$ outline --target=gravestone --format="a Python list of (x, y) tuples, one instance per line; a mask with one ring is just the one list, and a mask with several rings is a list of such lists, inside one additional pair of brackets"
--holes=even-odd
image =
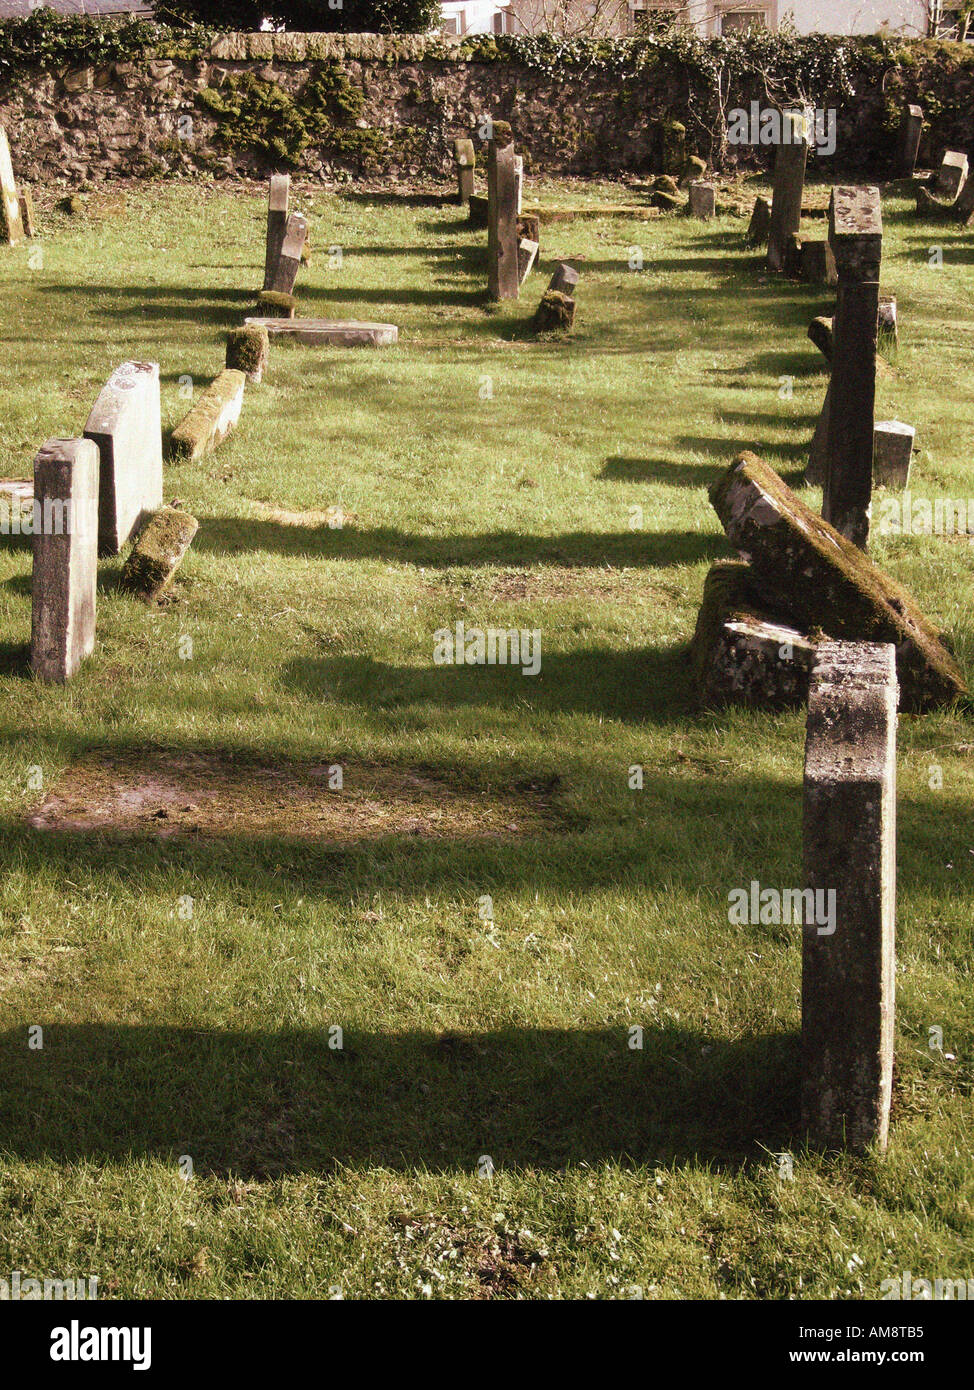
[(515, 156), (514, 164), (515, 168), (516, 192), (516, 214), (520, 216), (522, 212), (523, 196), (524, 170), (524, 161), (522, 156)]
[(13, 171), (9, 143), (6, 130), (0, 125), (0, 241), (14, 244), (22, 240), (25, 234), (21, 213), (19, 194)]
[(809, 239), (803, 241), (801, 245), (798, 270), (800, 279), (808, 283), (834, 287), (837, 283), (837, 270), (832, 250), (827, 239)]
[(871, 186), (834, 187), (830, 205), (829, 238), (835, 258), (839, 282), (833, 332), (833, 353), (828, 431), (828, 457), (824, 483), (823, 518), (863, 550), (868, 542), (871, 492), (879, 299), (879, 279), (882, 249), (882, 219), (879, 187)]
[(290, 179), (289, 175), (272, 175), (269, 182), (263, 290), (271, 289), (274, 280), (283, 244), (288, 215)]
[(915, 172), (923, 124), (923, 109), (917, 105), (907, 105), (904, 109), (900, 128), (897, 175), (901, 178), (912, 178)]
[(540, 217), (535, 213), (522, 213), (516, 218), (517, 235), (519, 240), (525, 238), (540, 244)]
[(833, 346), (833, 319), (823, 316), (817, 316), (810, 322), (807, 335), (814, 345), (821, 351), (827, 362), (831, 363)]
[(750, 559), (749, 579), (755, 600), (806, 633), (821, 632), (833, 639), (895, 643), (903, 707), (920, 711), (951, 703), (965, 692), (964, 679), (938, 628), (923, 613), (913, 596), (800, 500), (767, 463), (745, 451), (710, 489), (710, 499), (735, 550)]
[(246, 377), (247, 384), (261, 384), (269, 359), (269, 338), (266, 328), (256, 325), (245, 325), (244, 327), (230, 330), (227, 335), (225, 364), (227, 368), (243, 371)]
[(263, 328), (270, 336), (311, 346), (324, 345), (381, 347), (394, 345), (398, 340), (398, 327), (392, 324), (303, 318), (250, 317), (245, 320), (245, 325)]
[(804, 914), (802, 961), (802, 1123), (812, 1146), (830, 1149), (886, 1148), (893, 1068), (894, 988), (897, 679), (893, 644), (843, 643), (820, 644), (809, 693), (804, 771), (803, 834), (805, 888), (818, 896), (825, 911)]
[(704, 180), (695, 180), (689, 184), (688, 215), (706, 220), (713, 218), (716, 212), (716, 197), (714, 185)]
[(952, 201), (958, 197), (968, 177), (968, 159), (965, 153), (957, 151), (946, 151), (936, 175), (935, 189), (938, 195)]
[(519, 284), (523, 284), (535, 263), (539, 249), (538, 243), (527, 238), (520, 238), (518, 245), (518, 264)]
[(36, 225), (33, 200), (31, 189), (21, 188), (19, 195), (19, 205), (25, 236), (32, 238), (36, 235)]
[(96, 400), (85, 426), (84, 437), (97, 443), (100, 459), (99, 519), (99, 551), (104, 554), (117, 554), (146, 514), (156, 511), (162, 502), (163, 479), (159, 369), (157, 363), (126, 361), (114, 372)]
[(897, 297), (892, 295), (880, 295), (878, 309), (878, 323), (877, 327), (879, 343), (888, 348), (898, 346), (898, 328)]
[(517, 186), (513, 137), (510, 126), (504, 122), (494, 122), (488, 148), (488, 290), (491, 300), (517, 299), (519, 290), (518, 271), (518, 250), (516, 224), (517, 212)]
[(903, 489), (908, 485), (916, 430), (909, 425), (893, 420), (876, 423), (874, 435), (873, 486), (884, 486), (891, 489)]
[(488, 227), (489, 223), (488, 209), (489, 205), (488, 196), (472, 194), (469, 199), (468, 217), (471, 226), (479, 228)]
[(150, 600), (156, 599), (168, 588), (198, 529), (198, 521), (187, 512), (171, 507), (164, 507), (152, 516), (141, 531), (126, 559), (120, 578), (120, 587)]
[(764, 197), (758, 197), (755, 202), (746, 236), (747, 244), (754, 246), (767, 246), (771, 224), (771, 203)]
[(548, 291), (554, 291), (573, 296), (579, 279), (579, 271), (564, 262), (557, 265), (547, 287)]
[(186, 460), (193, 460), (211, 452), (232, 432), (239, 420), (244, 398), (246, 376), (243, 370), (225, 368), (203, 392), (196, 403), (172, 433), (170, 443), (172, 457)]
[(533, 320), (533, 328), (537, 333), (554, 332), (567, 332), (573, 325), (575, 306), (574, 298), (565, 293), (549, 289), (544, 292), (538, 305)]
[(307, 232), (307, 221), (301, 214), (294, 213), (287, 218), (283, 240), (270, 285), (266, 287), (270, 292), (289, 294), (293, 292)]
[(789, 238), (799, 232), (804, 184), (809, 145), (806, 119), (802, 112), (784, 111), (782, 115), (782, 139), (777, 148), (768, 243), (767, 264), (769, 269), (780, 272), (784, 269), (786, 248)]
[(98, 535), (99, 451), (90, 439), (49, 440), (37, 454), (34, 465), (34, 500), (31, 665), (34, 674), (45, 681), (65, 682), (94, 648)]
[(454, 144), (454, 162), (457, 176), (458, 192), (458, 202), (462, 205), (468, 205), (474, 190), (474, 172), (476, 165), (476, 157), (474, 144), (471, 139), (455, 139)]

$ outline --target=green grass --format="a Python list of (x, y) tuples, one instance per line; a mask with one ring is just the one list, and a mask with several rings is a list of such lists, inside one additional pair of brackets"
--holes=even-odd
[[(8, 539), (0, 550), (0, 1273), (99, 1275), (102, 1294), (160, 1297), (630, 1297), (875, 1297), (888, 1276), (972, 1276), (974, 724), (962, 711), (900, 720), (897, 1063), (890, 1153), (884, 1158), (825, 1157), (803, 1150), (798, 1127), (799, 930), (728, 925), (728, 891), (745, 884), (800, 885), (803, 716), (697, 712), (684, 656), (708, 564), (729, 552), (705, 489), (742, 446), (796, 479), (827, 384), (806, 323), (831, 307), (827, 292), (766, 279), (736, 220), (587, 221), (542, 228), (542, 264), (518, 305), (485, 306), (484, 233), (470, 232), (457, 209), (319, 192), (299, 200), (310, 217), (315, 260), (299, 277), (300, 313), (398, 323), (400, 347), (375, 353), (275, 346), (265, 384), (248, 390), (239, 431), (214, 457), (168, 468), (165, 491), (201, 520), (171, 604), (149, 609), (118, 589), (119, 560), (101, 563), (97, 650), (70, 686), (44, 689), (24, 672), (30, 627), (30, 548)], [(200, 388), (223, 366), (223, 335), (251, 305), (263, 262), (264, 193), (143, 185), (79, 220), (43, 215), (42, 266), (21, 246), (0, 254), (0, 473), (25, 477), (44, 438), (79, 432), (101, 383), (128, 356), (160, 362), (166, 429), (186, 412), (180, 377)], [(916, 495), (971, 497), (974, 238), (913, 222), (904, 197), (887, 200), (884, 287), (899, 293), (902, 338), (894, 372), (880, 381), (877, 414), (917, 425)], [(193, 767), (229, 818), (220, 836), (141, 837), (30, 828), (27, 816), (94, 758), (130, 765)], [(964, 670), (974, 672), (971, 546), (939, 537), (877, 538), (872, 551), (953, 635)], [(462, 618), (469, 625), (540, 628), (542, 672), (433, 665), (433, 632)], [(525, 327), (556, 258), (583, 257), (574, 337), (536, 344)], [(311, 767), (344, 766), (322, 831), (307, 790)], [(279, 769), (275, 822), (258, 769)], [(794, 1181), (781, 1181), (773, 1154), (794, 1154)], [(550, 183), (541, 197), (562, 205), (579, 193)], [(929, 1026), (943, 1027), (945, 1057), (927, 1048)], [(584, 192), (623, 203), (631, 194), (608, 185)], [(944, 246), (943, 269), (928, 267), (928, 246)]]

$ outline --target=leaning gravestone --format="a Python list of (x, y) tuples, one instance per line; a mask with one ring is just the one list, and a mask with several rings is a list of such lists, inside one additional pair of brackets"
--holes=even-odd
[(863, 550), (868, 542), (872, 470), (882, 228), (880, 192), (877, 186), (834, 187), (830, 205), (829, 235), (839, 279), (835, 320), (828, 425), (828, 456), (824, 483), (823, 518)]
[(458, 190), (458, 202), (462, 205), (469, 205), (470, 199), (474, 191), (474, 172), (476, 165), (476, 157), (474, 144), (471, 139), (455, 139), (454, 144), (454, 162), (457, 176)]
[(523, 197), (524, 169), (524, 161), (522, 156), (515, 156), (516, 204), (516, 213), (519, 217), (522, 213)]
[(87, 420), (83, 436), (96, 442), (100, 457), (99, 547), (103, 554), (117, 554), (145, 515), (160, 508), (163, 483), (159, 364), (147, 362), (125, 362), (114, 373), (98, 397)]
[(170, 443), (171, 454), (175, 458), (193, 460), (215, 450), (237, 425), (242, 409), (247, 375), (242, 369), (225, 368), (202, 393), (196, 403), (172, 433)]
[(917, 105), (907, 105), (904, 109), (901, 123), (897, 175), (902, 178), (912, 178), (915, 172), (923, 124), (923, 109)]
[(271, 289), (276, 274), (278, 262), (283, 244), (288, 216), (290, 177), (286, 175), (272, 175), (269, 184), (263, 290)]
[(946, 151), (936, 175), (936, 192), (942, 197), (953, 200), (959, 195), (968, 177), (968, 159), (965, 153), (958, 151)]
[(875, 486), (884, 486), (891, 489), (902, 489), (908, 486), (916, 428), (895, 420), (876, 422), (874, 440), (873, 481)]
[(9, 143), (6, 130), (0, 125), (0, 240), (14, 245), (25, 237), (25, 231), (22, 218), (19, 194), (13, 171)]
[(782, 139), (777, 150), (768, 243), (767, 264), (769, 269), (780, 272), (784, 269), (786, 248), (789, 238), (798, 233), (800, 226), (804, 184), (809, 145), (806, 117), (803, 112), (785, 111), (782, 115)]
[(37, 454), (34, 466), (34, 502), (31, 667), (40, 680), (66, 682), (94, 648), (95, 630), (98, 528), (99, 456), (97, 447), (90, 439), (49, 440)]
[(949, 703), (965, 693), (964, 679), (940, 632), (924, 615), (913, 597), (799, 499), (767, 464), (753, 454), (745, 451), (710, 489), (710, 499), (735, 550), (750, 559), (749, 579), (755, 599), (806, 633), (821, 632), (834, 639), (894, 643), (904, 708), (921, 711)]
[(492, 300), (518, 299), (519, 290), (517, 223), (517, 185), (513, 136), (510, 125), (505, 122), (493, 122), (488, 148), (488, 292)]
[(765, 198), (759, 196), (755, 202), (745, 239), (748, 244), (754, 246), (767, 246), (771, 225), (771, 203)]
[(270, 285), (265, 287), (270, 292), (275, 293), (292, 294), (301, 260), (307, 232), (307, 221), (301, 214), (294, 213), (287, 218), (284, 236)]
[(534, 265), (538, 254), (539, 247), (537, 242), (527, 238), (520, 238), (518, 245), (518, 266), (519, 284), (523, 284)]
[(827, 911), (804, 914), (802, 964), (802, 1123), (812, 1144), (823, 1149), (885, 1147), (887, 1142), (893, 1066), (895, 896), (897, 679), (893, 644), (843, 643), (820, 644), (810, 689), (805, 750), (803, 827), (805, 887)]
[(555, 291), (573, 297), (579, 278), (579, 270), (563, 262), (558, 264), (547, 286), (547, 291)]

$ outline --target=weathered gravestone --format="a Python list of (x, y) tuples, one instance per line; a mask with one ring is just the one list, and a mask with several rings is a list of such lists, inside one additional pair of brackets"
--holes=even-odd
[(801, 501), (769, 466), (752, 453), (742, 453), (710, 490), (711, 501), (734, 548), (751, 561), (748, 575), (754, 598), (807, 634), (820, 631), (832, 639), (894, 643), (904, 709), (925, 710), (948, 704), (966, 692), (963, 677), (940, 632), (923, 614), (913, 596)]
[(455, 139), (454, 144), (454, 162), (457, 176), (458, 192), (458, 202), (462, 205), (468, 205), (471, 197), (474, 192), (474, 172), (476, 165), (476, 157), (474, 144), (471, 139)]
[(25, 237), (25, 231), (22, 219), (19, 195), (12, 165), (9, 143), (6, 130), (0, 125), (0, 240), (14, 245)]
[(519, 284), (523, 284), (535, 263), (539, 251), (538, 243), (528, 238), (520, 238), (518, 245), (518, 266)]
[(479, 228), (488, 227), (489, 223), (489, 198), (483, 195), (471, 194), (469, 201), (468, 217), (471, 226)]
[(65, 682), (94, 648), (98, 535), (99, 453), (95, 443), (87, 439), (49, 440), (37, 454), (34, 466), (34, 505), (31, 664), (34, 674), (46, 681)]
[(172, 433), (170, 443), (172, 457), (191, 461), (215, 450), (234, 429), (239, 420), (243, 403), (246, 380), (245, 371), (227, 368), (222, 371), (203, 392), (196, 403)]
[(269, 359), (269, 336), (265, 327), (258, 325), (245, 325), (244, 327), (231, 330), (227, 333), (226, 354), (226, 368), (245, 372), (247, 384), (261, 384)]
[(300, 214), (294, 213), (287, 218), (283, 240), (270, 285), (266, 288), (271, 292), (287, 294), (292, 294), (301, 260), (307, 231), (307, 220)]
[(516, 196), (516, 214), (521, 216), (523, 201), (524, 167), (524, 161), (522, 156), (515, 156), (514, 164), (515, 170)]
[(25, 236), (32, 238), (36, 235), (36, 223), (34, 209), (33, 197), (30, 189), (21, 188), (19, 194), (19, 205)]
[(99, 548), (103, 554), (117, 554), (146, 514), (156, 511), (162, 502), (163, 479), (159, 368), (157, 363), (129, 361), (118, 367), (96, 400), (85, 426), (84, 437), (97, 443), (100, 459)]
[(800, 227), (803, 190), (809, 146), (806, 117), (802, 112), (786, 111), (782, 113), (782, 138), (777, 150), (768, 243), (767, 264), (769, 269), (779, 272), (785, 268), (785, 258), (788, 239), (798, 233)]
[(968, 159), (965, 153), (958, 151), (946, 151), (937, 172), (935, 185), (936, 191), (940, 196), (952, 200), (958, 196), (968, 177)]
[(517, 299), (519, 291), (517, 227), (517, 186), (513, 137), (510, 125), (504, 122), (494, 122), (488, 148), (488, 292), (493, 300)]
[(542, 295), (533, 318), (533, 329), (539, 333), (569, 331), (573, 324), (576, 304), (573, 297), (569, 294), (548, 289)]
[(283, 244), (288, 216), (290, 177), (286, 175), (272, 175), (269, 184), (263, 289), (268, 290), (273, 285)]
[(805, 752), (803, 825), (805, 892), (802, 964), (802, 1121), (811, 1144), (824, 1149), (886, 1147), (893, 1067), (895, 893), (897, 684), (894, 646), (890, 644), (826, 643), (820, 646), (810, 688)]
[(875, 486), (884, 486), (891, 489), (902, 489), (908, 486), (916, 429), (897, 420), (876, 422), (874, 442), (873, 478)]
[(882, 227), (880, 190), (873, 186), (833, 188), (830, 206), (829, 237), (837, 267), (839, 281), (833, 333), (833, 353), (828, 422), (828, 456), (824, 484), (823, 517), (843, 535), (864, 550), (868, 542), (871, 493)]
[(765, 197), (758, 197), (755, 202), (746, 236), (747, 244), (754, 246), (767, 246), (771, 224), (771, 204)]
[(147, 600), (156, 599), (168, 588), (198, 529), (198, 521), (187, 512), (171, 507), (164, 507), (150, 518), (140, 533), (126, 559), (120, 579), (121, 588), (140, 595)]
[(716, 212), (716, 192), (713, 184), (703, 180), (695, 180), (689, 184), (689, 190), (687, 210), (689, 215), (704, 220), (708, 220), (714, 217)]
[(907, 105), (904, 109), (901, 121), (897, 165), (897, 176), (901, 178), (912, 178), (915, 173), (923, 124), (923, 109), (917, 105)]
[(579, 278), (579, 271), (566, 263), (562, 262), (557, 265), (547, 287), (548, 291), (555, 291), (573, 297)]

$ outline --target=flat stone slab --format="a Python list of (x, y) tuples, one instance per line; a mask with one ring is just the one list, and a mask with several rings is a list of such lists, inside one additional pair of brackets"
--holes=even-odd
[(245, 372), (234, 369), (225, 369), (209, 385), (188, 414), (172, 433), (171, 448), (173, 456), (187, 460), (193, 460), (211, 452), (232, 432), (238, 422), (242, 408), (246, 381)]
[(391, 324), (320, 319), (248, 317), (244, 325), (264, 327), (271, 337), (279, 337), (309, 345), (368, 346), (377, 347), (395, 345), (398, 341), (398, 327)]
[(524, 206), (523, 210), (525, 214), (537, 216), (542, 225), (552, 223), (604, 217), (615, 217), (639, 220), (654, 220), (661, 215), (659, 208), (643, 205), (612, 205), (606, 204), (569, 207), (544, 207), (537, 205)]
[(903, 708), (923, 711), (948, 703), (966, 691), (963, 676), (941, 639), (941, 633), (922, 613), (913, 597), (797, 497), (768, 465), (751, 452), (744, 452), (711, 488), (709, 497), (734, 548), (753, 565), (754, 589), (774, 612), (786, 614), (801, 631), (858, 642), (895, 643)]

